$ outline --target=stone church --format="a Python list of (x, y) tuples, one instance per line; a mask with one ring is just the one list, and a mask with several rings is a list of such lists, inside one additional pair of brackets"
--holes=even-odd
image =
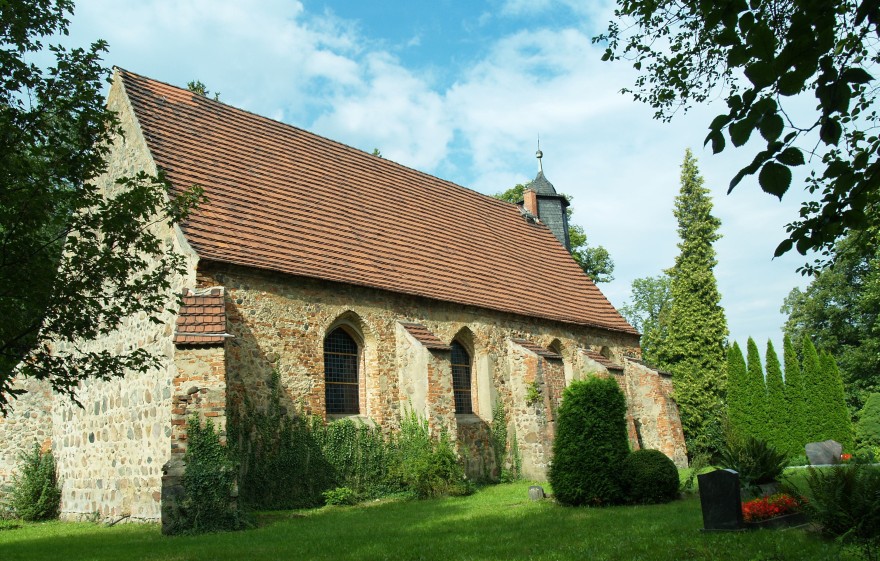
[(167, 246), (187, 257), (189, 272), (176, 280), (162, 325), (132, 317), (116, 334), (94, 344), (115, 349), (144, 348), (162, 357), (162, 366), (144, 375), (81, 383), (78, 394), (82, 409), (32, 381), (21, 382), (31, 392), (13, 403), (13, 413), (0, 420), (0, 486), (7, 483), (19, 452), (38, 443), (54, 450), (63, 487), (62, 517), (160, 519), (164, 465), (179, 461), (186, 447), (185, 420), (194, 412), (224, 428), (227, 413), (245, 400), (258, 404), (265, 398), (273, 372), (278, 372), (287, 410), (319, 415), (328, 420), (352, 418), (393, 431), (410, 407), (427, 419), (432, 430), (445, 429), (455, 440), (470, 474), (495, 464), (488, 438), (493, 409), (503, 403), (518, 441), (526, 477), (543, 479), (551, 456), (556, 411), (566, 384), (591, 375), (614, 377), (627, 397), (630, 446), (660, 449), (682, 467), (687, 460), (677, 407), (670, 397), (671, 378), (640, 363), (639, 336), (567, 252), (566, 202), (540, 172), (519, 205), (507, 203), (305, 131), (118, 68), (107, 101), (120, 118), (125, 134), (115, 143), (105, 181), (109, 191), (115, 177), (163, 170), (176, 190), (202, 185), (208, 200), (181, 226), (158, 225)]

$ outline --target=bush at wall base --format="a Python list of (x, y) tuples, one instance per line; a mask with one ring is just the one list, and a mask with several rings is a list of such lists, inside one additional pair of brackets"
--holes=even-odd
[(674, 462), (659, 450), (643, 449), (632, 452), (623, 462), (621, 472), (623, 487), (627, 501), (636, 504), (654, 504), (670, 502), (678, 497), (679, 489), (679, 474)]
[(12, 479), (12, 488), (9, 504), (15, 517), (28, 521), (50, 520), (58, 517), (60, 509), (61, 489), (58, 483), (54, 458), (51, 451), (41, 452), (40, 445), (36, 444), (30, 452), (21, 454), (18, 468)]
[(619, 476), (622, 463), (629, 453), (629, 446), (625, 422), (626, 405), (624, 397), (615, 379), (593, 377), (586, 380), (573, 382), (565, 391), (557, 416), (556, 436), (553, 447), (553, 460), (548, 475), (556, 498), (560, 503), (575, 506), (583, 505), (602, 506), (622, 503), (624, 497)]

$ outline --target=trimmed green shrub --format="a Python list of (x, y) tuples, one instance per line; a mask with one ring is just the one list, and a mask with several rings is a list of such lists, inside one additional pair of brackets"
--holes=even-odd
[(227, 447), (221, 444), (219, 436), (209, 418), (202, 427), (196, 414), (187, 419), (187, 449), (184, 459), (186, 465), (183, 477), (183, 495), (176, 508), (173, 533), (199, 533), (222, 530), (236, 530), (249, 526), (237, 505), (234, 495), (237, 469), (234, 463), (230, 458)]
[(778, 480), (787, 465), (787, 454), (779, 451), (764, 441), (751, 436), (743, 439), (730, 434), (727, 444), (721, 451), (719, 462), (721, 467), (731, 469), (738, 472), (740, 480), (742, 486), (747, 487), (773, 482)]
[(41, 452), (40, 445), (36, 444), (31, 451), (21, 454), (17, 471), (12, 478), (9, 505), (16, 517), (28, 521), (50, 520), (58, 517), (60, 509), (61, 490), (58, 483), (54, 458), (51, 451)]
[(548, 475), (556, 498), (561, 504), (601, 506), (622, 503), (623, 497), (620, 481), (621, 464), (629, 452), (625, 421), (626, 406), (624, 397), (614, 379), (593, 377), (587, 380), (574, 382), (565, 390), (562, 403), (558, 410), (556, 435), (553, 447), (553, 459)]
[(678, 471), (672, 460), (658, 450), (642, 449), (629, 454), (622, 463), (621, 474), (624, 492), (628, 502), (639, 504), (653, 504), (669, 502), (677, 498), (679, 490), (679, 476)]
[(806, 510), (813, 520), (818, 523), (825, 534), (859, 546), (862, 550), (866, 559), (876, 560), (880, 551), (880, 467), (853, 462), (830, 468), (809, 468), (807, 476), (807, 482), (810, 492)]

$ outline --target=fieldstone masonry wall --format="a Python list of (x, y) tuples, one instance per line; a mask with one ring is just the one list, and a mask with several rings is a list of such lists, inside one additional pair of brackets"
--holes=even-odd
[[(229, 330), (235, 337), (227, 341), (227, 366), (230, 404), (238, 407), (245, 397), (256, 405), (264, 400), (272, 372), (279, 371), (285, 408), (326, 416), (324, 407), (323, 338), (334, 328), (343, 324), (362, 344), (361, 376), (364, 393), (360, 416), (393, 431), (410, 407), (428, 418), (432, 430), (446, 430), (459, 441), (459, 449), (468, 460), (470, 475), (482, 475), (496, 470), (488, 442), (493, 406), (500, 399), (509, 413), (510, 429), (516, 431), (527, 477), (543, 477), (550, 457), (556, 409), (568, 379), (580, 379), (603, 368), (577, 352), (566, 351), (567, 361), (542, 358), (510, 341), (518, 337), (548, 348), (552, 344), (563, 349), (611, 349), (614, 357), (638, 353), (636, 337), (460, 306), (366, 288), (264, 272), (228, 265), (202, 262), (198, 282), (201, 287), (223, 285), (226, 289)], [(448, 352), (427, 350), (401, 327), (400, 322), (419, 323), (447, 344), (458, 339), (472, 354), (472, 366), (474, 415), (455, 415)], [(527, 387), (534, 383), (541, 389), (541, 399), (536, 404), (526, 404)], [(625, 392), (628, 384), (619, 381)]]
[[(51, 433), (51, 445), (56, 458), (62, 486), (62, 519), (93, 518), (104, 519), (159, 520), (160, 512), (162, 466), (170, 457), (172, 381), (177, 375), (172, 337), (177, 309), (176, 298), (184, 286), (192, 286), (195, 273), (189, 277), (174, 278), (168, 294), (169, 309), (163, 314), (161, 324), (154, 324), (144, 315), (128, 318), (119, 329), (92, 346), (120, 352), (142, 348), (161, 358), (160, 367), (142, 375), (131, 373), (122, 378), (108, 381), (90, 380), (80, 384), (77, 393), (82, 409), (68, 400), (45, 392), (14, 402), (12, 414), (0, 423), (0, 442), (20, 442), (12, 447), (31, 446), (32, 440), (15, 433), (18, 427), (38, 419), (43, 431)], [(99, 180), (110, 194), (116, 188), (114, 179), (121, 176), (132, 176), (142, 170), (155, 175), (156, 170), (120, 82), (115, 80), (108, 99), (108, 106), (117, 112), (124, 134), (112, 151), (106, 175)], [(154, 226), (163, 243), (186, 256), (195, 272), (195, 258), (177, 229), (163, 223)], [(16, 449), (0, 448), (0, 465), (5, 473), (16, 460)], [(51, 410), (51, 419), (39, 412), (35, 418), (31, 400), (37, 400)], [(71, 350), (58, 346), (58, 353)], [(37, 428), (37, 439), (43, 438)]]
[(29, 392), (12, 402), (13, 412), (8, 417), (0, 416), (0, 501), (5, 493), (22, 454), (31, 451), (36, 444), (47, 450), (52, 444), (52, 418), (51, 414), (52, 394), (48, 384), (34, 380), (16, 382), (16, 386)]
[(631, 413), (636, 426), (640, 447), (660, 450), (674, 461), (678, 467), (687, 467), (687, 454), (677, 406), (670, 397), (672, 390), (671, 377), (660, 374), (636, 362), (626, 361), (624, 378), (627, 386), (626, 393)]

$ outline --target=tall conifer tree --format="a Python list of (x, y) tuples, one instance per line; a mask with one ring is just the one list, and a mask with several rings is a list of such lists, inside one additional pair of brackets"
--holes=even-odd
[(805, 335), (802, 348), (803, 355), (802, 368), (804, 383), (804, 408), (803, 423), (804, 431), (802, 435), (805, 444), (811, 442), (824, 440), (821, 421), (825, 413), (824, 396), (820, 392), (823, 386), (822, 371), (817, 351), (809, 337)]
[(681, 169), (681, 190), (675, 201), (674, 214), (678, 222), (679, 251), (674, 266), (666, 272), (670, 277), (672, 303), (669, 310), (667, 336), (662, 348), (657, 349), (657, 362), (673, 374), (673, 382), (676, 399), (680, 407), (683, 428), (691, 449), (705, 449), (714, 447), (712, 433), (718, 430), (720, 423), (720, 407), (726, 387), (726, 340), (728, 329), (713, 269), (717, 263), (713, 243), (719, 239), (720, 220), (712, 215), (712, 203), (692, 153), (687, 149)]
[(802, 370), (793, 343), (787, 334), (783, 339), (785, 378), (785, 395), (787, 404), (788, 426), (788, 452), (795, 457), (805, 453), (804, 446), (806, 442), (806, 428), (805, 391)]
[(745, 393), (749, 416), (749, 435), (769, 443), (768, 425), (769, 421), (767, 407), (767, 393), (759, 350), (754, 340), (749, 336), (747, 343), (747, 373)]
[(772, 343), (768, 339), (765, 358), (766, 372), (768, 428), (768, 442), (782, 452), (788, 452), (789, 448), (788, 421), (788, 410), (784, 387), (783, 375), (779, 360)]
[(727, 414), (727, 420), (730, 430), (741, 439), (748, 434), (750, 421), (745, 392), (747, 383), (747, 371), (746, 362), (738, 343), (734, 342), (728, 351), (727, 370), (727, 390), (726, 394)]
[(842, 444), (844, 449), (849, 451), (853, 450), (853, 424), (847, 406), (841, 374), (836, 361), (830, 353), (824, 351), (820, 353), (819, 360), (822, 373), (822, 380), (823, 386), (820, 393), (825, 396), (825, 416), (822, 420), (822, 426), (824, 434)]

